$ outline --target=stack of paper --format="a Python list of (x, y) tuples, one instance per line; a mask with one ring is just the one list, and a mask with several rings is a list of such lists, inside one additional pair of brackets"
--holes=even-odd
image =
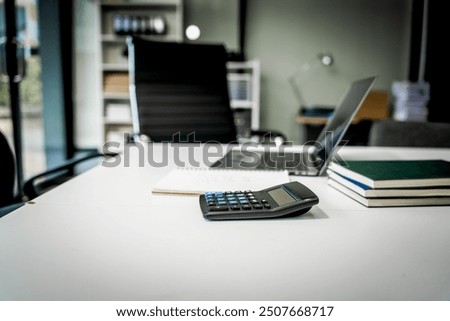
[(424, 82), (414, 83), (397, 81), (392, 84), (392, 92), (395, 97), (395, 101), (393, 117), (394, 119), (402, 121), (426, 121), (428, 113), (427, 104), (430, 96), (429, 95), (430, 88), (429, 83)]
[(350, 161), (331, 164), (328, 171), (328, 184), (343, 193), (368, 207), (397, 206), (419, 206), (442, 205), (450, 205), (450, 162), (442, 160), (390, 160), (388, 161)]

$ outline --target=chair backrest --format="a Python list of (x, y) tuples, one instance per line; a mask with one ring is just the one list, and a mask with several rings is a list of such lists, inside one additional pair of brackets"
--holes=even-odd
[(370, 131), (368, 145), (373, 146), (393, 146), (416, 147), (450, 147), (450, 124), (444, 123), (421, 122), (417, 122), (385, 120), (385, 121), (374, 122)]
[(128, 45), (130, 77), (130, 91), (134, 134), (145, 135), (155, 142), (166, 141), (198, 141), (202, 142), (215, 141), (222, 143), (228, 143), (236, 140), (236, 129), (230, 104), (228, 91), (226, 62), (227, 58), (226, 51), (223, 45), (157, 42), (134, 37), (128, 39)]
[(3, 206), (9, 205), (14, 202), (14, 195), (15, 173), (15, 166), (14, 157), (11, 149), (4, 135), (0, 131), (0, 207)]

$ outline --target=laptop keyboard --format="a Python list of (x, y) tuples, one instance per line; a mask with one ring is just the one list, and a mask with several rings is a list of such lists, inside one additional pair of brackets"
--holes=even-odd
[(225, 157), (213, 164), (212, 167), (248, 170), (287, 170), (292, 175), (309, 175), (314, 176), (318, 174), (319, 170), (317, 162), (309, 159), (310, 155), (302, 153), (282, 152), (284, 153), (266, 152), (251, 152), (231, 151), (225, 155)]

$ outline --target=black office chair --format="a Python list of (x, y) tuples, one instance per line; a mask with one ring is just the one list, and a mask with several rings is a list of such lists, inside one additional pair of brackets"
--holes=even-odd
[(1, 217), (21, 206), (22, 204), (19, 200), (14, 197), (15, 171), (15, 166), (14, 157), (12, 152), (4, 135), (0, 131), (0, 217)]
[[(134, 136), (138, 137), (145, 134), (153, 142), (211, 142), (228, 143), (237, 141), (237, 134), (229, 98), (226, 67), (227, 55), (224, 45), (216, 44), (199, 44), (150, 41), (135, 37), (129, 37), (128, 44), (130, 83), (130, 93)], [(265, 136), (271, 135), (287, 139), (282, 133), (271, 131), (253, 131), (252, 135)]]
[(404, 121), (384, 120), (380, 121), (374, 122), (370, 130), (368, 144), (370, 146), (423, 147), (450, 147), (450, 124), (444, 123), (422, 122)]
[[(26, 181), (19, 193), (15, 193), (15, 179), (16, 173), (14, 157), (11, 149), (4, 135), (0, 132), (0, 218), (23, 205), (25, 201), (30, 200), (47, 191), (57, 185), (73, 177), (75, 172), (75, 166), (90, 159), (104, 156), (111, 157), (118, 155), (114, 153), (105, 154), (96, 152), (90, 153), (85, 156), (68, 160), (59, 166), (34, 176)], [(20, 198), (17, 194), (23, 194), (24, 196)]]

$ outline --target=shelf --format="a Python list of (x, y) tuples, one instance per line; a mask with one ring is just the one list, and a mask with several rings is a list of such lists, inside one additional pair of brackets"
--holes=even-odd
[[(168, 41), (179, 41), (179, 37), (175, 35), (169, 34), (166, 34), (162, 35), (136, 35), (139, 37), (145, 39), (151, 40)], [(102, 42), (107, 43), (111, 43), (126, 44), (126, 40), (127, 36), (120, 36), (112, 34), (103, 34), (101, 37)]]
[(110, 42), (125, 43), (126, 41), (126, 36), (119, 36), (112, 34), (102, 34), (101, 37), (102, 42)]
[(257, 62), (253, 61), (249, 61), (237, 62), (232, 61), (227, 63), (227, 67), (230, 71), (230, 69), (236, 70), (241, 69), (253, 69), (259, 65)]
[(252, 109), (254, 105), (255, 104), (251, 101), (245, 100), (231, 100), (230, 102), (230, 106), (235, 109), (237, 108), (248, 109)]
[(127, 64), (123, 64), (119, 63), (120, 64), (108, 63), (104, 63), (106, 64), (102, 64), (102, 67), (103, 71), (128, 71), (128, 66)]
[(145, 1), (139, 0), (141, 1), (131, 1), (124, 3), (125, 2), (111, 1), (101, 1), (101, 5), (104, 7), (119, 7), (123, 8), (130, 7), (147, 7), (151, 6), (155, 7), (159, 6), (170, 7), (174, 7), (180, 5), (180, 1), (178, 0), (159, 0)]
[(108, 92), (104, 92), (103, 95), (103, 99), (116, 100), (129, 100), (130, 96), (129, 97), (129, 93), (122, 93)]
[(231, 81), (232, 81), (251, 82), (252, 78), (252, 75), (247, 73), (240, 73), (230, 72), (227, 76), (228, 80)]
[[(82, 89), (85, 99), (76, 101), (74, 106), (77, 110), (76, 120), (82, 134), (80, 139), (83, 146), (98, 146), (113, 134), (122, 140), (121, 132), (132, 132), (131, 113), (129, 87), (129, 71), (128, 58), (126, 54), (127, 40), (130, 36), (134, 36), (155, 41), (169, 41), (178, 42), (183, 41), (183, 34), (184, 0), (91, 0), (89, 6), (79, 6), (77, 14), (89, 23), (89, 28), (92, 37), (97, 43), (88, 42), (84, 36), (80, 42), (80, 46), (87, 46), (90, 55), (83, 55), (77, 62), (77, 67), (92, 71), (93, 80), (89, 79), (87, 84), (83, 73), (77, 73), (75, 80), (78, 85), (77, 88)], [(114, 30), (138, 31), (144, 30), (150, 34), (145, 33), (132, 35), (117, 35)], [(165, 28), (155, 28), (154, 18), (162, 18)], [(103, 130), (99, 130), (97, 126), (91, 126), (91, 119), (100, 116), (98, 120)], [(139, 22), (139, 28), (136, 28), (136, 22)], [(118, 19), (128, 17), (128, 20)], [(156, 34), (159, 30), (163, 34)], [(95, 56), (91, 55), (91, 49)]]
[(104, 121), (104, 125), (113, 126), (130, 126), (132, 125), (132, 121), (130, 120), (111, 120), (107, 118), (105, 118)]
[(231, 61), (227, 63), (228, 76), (227, 76), (230, 100), (230, 105), (234, 110), (239, 109), (250, 111), (251, 115), (250, 121), (251, 125), (251, 129), (259, 129), (259, 114), (260, 107), (259, 103), (260, 87), (260, 62), (256, 58), (255, 60), (243, 61)]

